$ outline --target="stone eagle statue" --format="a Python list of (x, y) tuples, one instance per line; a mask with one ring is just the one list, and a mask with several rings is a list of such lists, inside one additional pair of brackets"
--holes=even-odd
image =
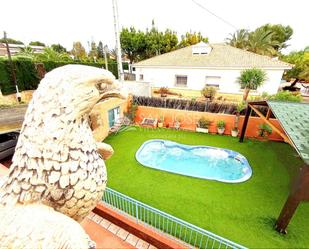
[(1, 248), (89, 248), (89, 239), (79, 224), (89, 213), (101, 199), (106, 185), (107, 178), (104, 160), (114, 152), (108, 144), (98, 143), (94, 140), (89, 124), (89, 113), (97, 102), (112, 97), (120, 97), (115, 78), (109, 71), (93, 67), (78, 65), (67, 65), (53, 70), (46, 75), (35, 92), (27, 110), (13, 158), (9, 174), (2, 184), (0, 191), (0, 238)]

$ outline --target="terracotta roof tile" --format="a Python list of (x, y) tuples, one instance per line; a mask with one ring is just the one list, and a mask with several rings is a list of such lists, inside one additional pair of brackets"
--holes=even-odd
[(236, 48), (226, 44), (221, 44), (209, 44), (213, 50), (208, 54), (192, 54), (192, 46), (187, 47), (180, 49), (144, 60), (134, 64), (134, 66), (138, 67), (147, 66), (166, 66), (193, 67), (230, 68), (251, 68), (249, 67), (267, 68), (288, 69), (292, 67), (292, 65), (272, 58), (271, 57), (259, 55), (251, 52)]

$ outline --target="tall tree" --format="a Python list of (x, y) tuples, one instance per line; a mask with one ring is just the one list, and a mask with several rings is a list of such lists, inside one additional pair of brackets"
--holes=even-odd
[(96, 44), (93, 40), (90, 45), (90, 50), (88, 54), (89, 57), (95, 59), (95, 61), (97, 57), (98, 59), (98, 55), (97, 46)]
[(253, 69), (249, 69), (243, 70), (237, 80), (241, 86), (241, 87), (244, 91), (243, 100), (246, 101), (248, 97), (250, 90), (254, 90), (261, 86), (265, 81), (267, 79), (265, 71), (255, 68), (251, 68)]
[(87, 56), (85, 48), (82, 46), (81, 42), (77, 41), (78, 42), (73, 42), (73, 47), (71, 51), (71, 53), (74, 57), (75, 59), (80, 60), (84, 59)]
[(120, 35), (120, 40), (122, 49), (129, 59), (131, 64), (132, 63), (138, 61), (139, 57), (143, 54), (144, 54), (146, 46), (145, 41), (145, 35), (142, 31), (138, 30), (138, 31), (133, 27), (128, 28), (123, 28)]
[(145, 45), (146, 43), (145, 56), (147, 58), (162, 54), (160, 53), (163, 53), (163, 46), (164, 34), (156, 28), (155, 29), (154, 24), (150, 31), (147, 30), (145, 36)]
[(232, 46), (250, 51), (258, 54), (272, 56), (276, 56), (280, 55), (282, 49), (288, 47), (287, 41), (292, 37), (293, 31), (290, 26), (284, 26), (280, 24), (266, 24), (250, 32), (244, 29), (241, 29), (232, 34), (226, 39), (228, 44)]
[(284, 26), (280, 24), (266, 24), (260, 27), (260, 29), (262, 29), (267, 30), (272, 32), (272, 36), (271, 38), (273, 42), (278, 43), (273, 46), (275, 50), (280, 52), (280, 51), (288, 46), (287, 42), (291, 39), (291, 37), (293, 34), (293, 29), (289, 26)]
[(234, 33), (229, 35), (231, 36), (226, 39), (226, 40), (228, 44), (234, 47), (242, 49), (247, 49), (248, 43), (249, 34), (248, 30), (244, 29), (239, 29), (241, 30), (238, 30)]
[(102, 42), (103, 41), (99, 41), (97, 48), (97, 57), (100, 58), (104, 58), (104, 46)]
[(51, 47), (53, 50), (59, 53), (66, 53), (67, 51), (65, 47), (60, 44), (52, 44)]
[(41, 46), (45, 47), (46, 46), (43, 42), (37, 41), (32, 41), (28, 44), (31, 46)]
[(274, 47), (280, 45), (277, 41), (272, 38), (273, 33), (271, 30), (267, 30), (263, 28), (259, 28), (249, 34), (247, 49), (248, 50), (255, 53), (263, 55), (274, 56), (278, 55), (278, 54)]
[(303, 80), (309, 81), (309, 51), (306, 47), (304, 50), (291, 52), (290, 54), (281, 57), (282, 60), (292, 64), (295, 66), (292, 69), (288, 70), (284, 76), (285, 80), (294, 80), (294, 81), (292, 85), (293, 87), (298, 81)]
[(49, 60), (52, 61), (72, 61), (72, 59), (68, 53), (59, 53), (54, 50), (53, 49), (49, 47), (45, 47), (44, 50), (44, 52), (39, 54), (35, 54), (35, 59), (39, 61)]
[(164, 34), (163, 37), (162, 52), (164, 53), (169, 52), (176, 49), (177, 48), (178, 40), (177, 33), (171, 30), (167, 29)]
[(181, 36), (181, 40), (178, 46), (179, 48), (183, 48), (184, 47), (193, 45), (198, 43), (202, 41), (207, 43), (208, 42), (208, 38), (207, 37), (203, 37), (200, 32), (196, 33), (197, 32), (190, 33), (192, 32), (187, 32), (186, 34)]
[(21, 48), (20, 52), (16, 55), (21, 56), (30, 57), (32, 58), (34, 57), (34, 53), (33, 49), (29, 46), (24, 46), (26, 47)]

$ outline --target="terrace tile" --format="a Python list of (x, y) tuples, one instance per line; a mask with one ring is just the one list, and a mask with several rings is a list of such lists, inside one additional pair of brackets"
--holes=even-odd
[(118, 230), (119, 232), (120, 227), (116, 226), (118, 225), (112, 224), (108, 227), (108, 230), (114, 234), (117, 234)]
[(117, 233), (116, 235), (121, 238), (121, 239), (126, 240), (127, 236), (128, 237), (129, 234), (130, 233), (125, 230), (121, 228), (120, 228)]
[(136, 248), (141, 249), (148, 249), (149, 247), (149, 243), (148, 243), (141, 239), (140, 238), (136, 245)]
[(129, 234), (126, 240), (126, 242), (134, 246), (136, 246), (136, 245), (138, 241), (140, 239), (132, 234)]

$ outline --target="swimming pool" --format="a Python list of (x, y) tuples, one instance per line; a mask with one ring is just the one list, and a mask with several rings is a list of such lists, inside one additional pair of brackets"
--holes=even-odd
[(136, 159), (143, 165), (152, 168), (188, 176), (205, 179), (221, 181), (221, 182), (234, 183), (244, 182), (250, 178), (252, 174), (252, 170), (246, 158), (239, 153), (231, 150), (207, 146), (195, 146), (180, 144), (172, 141), (155, 139), (156, 140), (149, 140), (142, 144), (142, 145), (136, 153)]

